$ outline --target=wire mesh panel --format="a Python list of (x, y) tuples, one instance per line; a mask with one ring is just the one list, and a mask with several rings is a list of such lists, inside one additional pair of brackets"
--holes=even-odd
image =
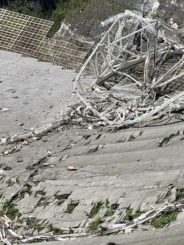
[(37, 50), (37, 55), (40, 59), (49, 61), (55, 64), (60, 65), (66, 66), (69, 68), (79, 68), (82, 64), (87, 52), (85, 49), (76, 45), (75, 44), (63, 39), (61, 40), (45, 38), (40, 46)]
[(88, 42), (82, 42), (76, 39), (75, 40), (64, 37), (59, 39), (47, 38), (48, 33), (53, 24), (53, 22), (14, 12), (10, 11), (0, 8), (0, 49), (16, 52), (37, 58), (41, 60), (51, 62), (57, 65), (60, 65), (68, 68), (77, 69), (81, 66), (86, 55), (91, 46)]
[(43, 40), (46, 36), (53, 24), (53, 22), (46, 20), (41, 19), (17, 13), (3, 9), (0, 9), (0, 47), (3, 49), (26, 54), (33, 56), (35, 56), (36, 53), (39, 46)]

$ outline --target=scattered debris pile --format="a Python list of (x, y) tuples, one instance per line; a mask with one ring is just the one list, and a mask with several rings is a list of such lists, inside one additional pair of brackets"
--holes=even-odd
[(78, 118), (82, 124), (90, 122), (97, 125), (113, 126), (124, 127), (141, 123), (146, 123), (165, 116), (170, 116), (171, 113), (181, 111), (184, 107), (184, 93), (183, 89), (184, 65), (184, 58), (183, 31), (173, 29), (160, 20), (145, 18), (137, 13), (128, 11), (111, 18), (102, 23), (108, 29), (100, 41), (93, 50), (79, 72), (74, 82), (76, 95), (80, 98), (80, 102), (71, 107), (69, 114), (72, 118)]
[[(79, 98), (79, 102), (72, 104), (65, 117), (60, 118), (44, 126), (25, 133), (6, 138), (2, 138), (0, 144), (5, 145), (11, 143), (11, 148), (4, 150), (1, 155), (3, 157), (21, 150), (24, 145), (29, 145), (31, 139), (39, 139), (54, 129), (61, 127), (67, 127), (77, 123), (81, 125), (99, 125), (123, 127), (151, 121), (170, 115), (175, 112), (181, 112), (184, 107), (184, 92), (183, 87), (184, 67), (184, 46), (182, 45), (183, 33), (172, 29), (161, 21), (144, 18), (140, 15), (127, 11), (102, 23), (109, 28), (101, 40), (96, 46), (91, 53), (74, 81), (75, 93), (74, 99)], [(133, 215), (131, 207), (120, 208), (117, 203), (97, 203), (85, 217), (84, 224), (81, 230), (79, 226), (74, 229), (68, 229), (67, 233), (54, 228), (51, 223), (45, 224), (34, 217), (27, 217), (28, 213), (24, 216), (24, 212), (19, 211), (16, 205), (26, 198), (30, 202), (31, 193), (36, 202), (35, 207), (44, 209), (46, 205), (56, 210), (55, 205), (64, 212), (71, 214), (71, 210), (78, 205), (80, 201), (74, 202), (67, 202), (71, 206), (65, 206), (67, 201), (62, 194), (57, 199), (51, 195), (51, 203), (47, 202), (46, 193), (41, 189), (32, 193), (30, 182), (38, 185), (39, 178), (31, 179), (39, 170), (43, 173), (43, 166), (55, 166), (52, 161), (45, 162), (46, 157), (51, 157), (52, 153), (48, 150), (46, 155), (26, 168), (25, 172), (32, 172), (26, 177), (25, 184), (17, 180), (6, 178), (5, 170), (0, 171), (0, 183), (9, 187), (16, 183), (21, 185), (10, 199), (1, 204), (0, 227), (0, 240), (5, 244), (45, 241), (59, 241), (70, 238), (75, 238), (84, 236), (105, 235), (120, 233), (128, 233), (135, 229), (140, 229), (142, 225), (154, 227), (161, 227), (167, 225), (176, 220), (177, 214), (183, 211), (184, 204), (183, 197), (183, 188), (180, 194), (175, 188), (161, 196), (162, 202), (158, 199), (155, 207), (145, 212), (141, 209)], [(172, 138), (180, 134), (180, 131), (165, 138), (159, 144), (160, 148)], [(79, 171), (71, 161), (69, 166), (65, 163), (68, 172)], [(73, 147), (80, 138), (76, 138), (75, 142), (67, 144), (59, 153)], [(88, 153), (99, 150), (101, 143), (88, 149)], [(59, 156), (58, 165), (62, 165), (59, 161), (65, 161), (68, 156), (65, 151), (63, 157)], [(92, 136), (88, 134), (80, 137), (87, 140)], [(158, 218), (164, 218), (166, 214), (167, 221), (159, 222)], [(105, 204), (105, 209), (99, 217), (100, 209)], [(98, 140), (103, 135), (99, 134), (94, 136)], [(135, 135), (130, 135), (128, 141), (134, 139)], [(119, 142), (120, 144), (126, 141), (121, 138)], [(76, 147), (77, 154), (80, 154), (80, 149)], [(101, 182), (101, 175), (99, 179), (101, 185), (107, 182)], [(112, 134), (109, 138), (112, 144)], [(58, 141), (57, 146), (63, 143)], [(71, 152), (74, 160), (75, 155)], [(66, 212), (67, 207), (71, 209)], [(21, 162), (22, 158), (16, 161)], [(87, 175), (87, 182), (90, 176)], [(119, 189), (122, 191), (122, 184)], [(38, 235), (34, 234), (35, 229)], [(142, 132), (138, 132), (140, 137)], [(85, 146), (90, 142), (85, 142)], [(86, 165), (86, 155), (84, 161)], [(118, 142), (116, 138), (114, 143)], [(94, 174), (95, 182), (97, 180)], [(117, 214), (118, 220), (115, 220)]]
[[(154, 228), (162, 228), (167, 225), (176, 220), (177, 214), (183, 211), (184, 204), (179, 202), (175, 202), (163, 206), (159, 208), (153, 208), (147, 212), (143, 212), (139, 211), (134, 214), (131, 209), (127, 209), (126, 213), (124, 214), (122, 218), (124, 222), (111, 223), (106, 221), (101, 218), (92, 219), (92, 223), (89, 223), (88, 227), (81, 231), (80, 229), (72, 230), (68, 233), (64, 234), (55, 233), (51, 225), (47, 224), (43, 222), (38, 224), (36, 218), (24, 219), (20, 220), (14, 217), (14, 220), (10, 219), (6, 214), (0, 217), (0, 239), (4, 244), (9, 245), (14, 244), (14, 242), (21, 244), (22, 243), (31, 243), (45, 241), (61, 241), (71, 239), (75, 239), (79, 237), (86, 237), (102, 235), (106, 235), (124, 233), (130, 233), (137, 229), (148, 229), (148, 225)], [(37, 235), (29, 235), (30, 226), (36, 228), (41, 232), (45, 228), (49, 228), (51, 232), (43, 232)], [(10, 205), (12, 203), (7, 203)], [(163, 218), (166, 217), (166, 220)]]
[(107, 29), (100, 42), (96, 44), (78, 73), (74, 82), (74, 95), (71, 101), (68, 111), (52, 122), (37, 129), (5, 139), (6, 143), (16, 142), (30, 138), (39, 137), (59, 127), (78, 125), (90, 127), (88, 125), (99, 126), (123, 127), (147, 125), (157, 120), (170, 118), (172, 114), (182, 117), (182, 111), (184, 107), (184, 88), (183, 84), (184, 70), (184, 30), (174, 30), (162, 21), (156, 19), (144, 18), (141, 14), (128, 11), (106, 20), (102, 24)]

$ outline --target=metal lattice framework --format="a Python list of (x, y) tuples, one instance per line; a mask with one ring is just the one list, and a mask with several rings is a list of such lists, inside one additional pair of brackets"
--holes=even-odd
[(184, 65), (184, 48), (182, 40), (183, 31), (174, 30), (161, 21), (147, 18), (144, 18), (139, 14), (128, 11), (109, 19), (102, 24), (105, 26), (110, 26), (81, 69), (75, 80), (75, 86), (76, 92), (81, 102), (78, 106), (76, 115), (80, 115), (88, 121), (95, 122), (111, 126), (126, 126), (152, 120), (161, 116), (166, 115), (172, 111), (180, 109), (184, 107), (183, 91)]
[(64, 38), (60, 40), (49, 38), (46, 37), (49, 31), (53, 24), (52, 21), (45, 20), (22, 14), (17, 13), (0, 8), (0, 48), (6, 50), (16, 52), (37, 58), (41, 59), (45, 61), (53, 62), (55, 64), (64, 66), (68, 68), (78, 68), (82, 65), (84, 57), (85, 57), (88, 49), (85, 48), (85, 43), (78, 44)]

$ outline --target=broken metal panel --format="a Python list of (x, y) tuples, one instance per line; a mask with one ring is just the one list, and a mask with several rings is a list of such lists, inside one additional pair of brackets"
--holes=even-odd
[(0, 9), (0, 46), (1, 48), (15, 52), (18, 52), (34, 56), (36, 53), (37, 48), (41, 43), (48, 33), (53, 24), (53, 22), (21, 14), (10, 11), (4, 9)]
[[(89, 110), (97, 120), (99, 124), (104, 124), (110, 126), (126, 126), (136, 124), (148, 120), (152, 120), (160, 114), (167, 115), (176, 108), (183, 108), (183, 80), (184, 74), (183, 51), (184, 47), (182, 41), (183, 31), (174, 30), (161, 21), (142, 17), (141, 15), (128, 11), (104, 22), (103, 25), (111, 25), (84, 64), (75, 80), (75, 86), (76, 92), (84, 107), (81, 112), (82, 116), (88, 118)], [(89, 80), (86, 86), (85, 80)]]
[(75, 45), (69, 42), (63, 40), (59, 40), (55, 39), (45, 38), (37, 49), (37, 56), (44, 60), (49, 61), (57, 65), (61, 65), (68, 64), (68, 66), (79, 68), (81, 66), (85, 56), (86, 56), (86, 51)]
[(0, 49), (16, 52), (37, 58), (42, 60), (51, 62), (55, 64), (74, 69), (78, 69), (82, 64), (90, 45), (89, 43), (81, 42), (78, 40), (72, 41), (65, 38), (57, 39), (51, 38), (47, 38), (47, 35), (53, 24), (52, 21), (45, 20), (22, 14), (17, 13), (4, 9), (0, 9)]

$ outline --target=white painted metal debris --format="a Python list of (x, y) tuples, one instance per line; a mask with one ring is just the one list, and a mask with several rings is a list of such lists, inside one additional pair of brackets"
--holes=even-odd
[(176, 112), (184, 108), (184, 95), (183, 88), (184, 66), (184, 46), (182, 41), (183, 31), (173, 29), (160, 20), (142, 17), (139, 13), (135, 13), (128, 11), (111, 18), (102, 23), (102, 25), (110, 28), (104, 34), (101, 40), (93, 50), (79, 72), (74, 82), (76, 94), (81, 101), (72, 107), (70, 112), (68, 113), (71, 117), (80, 119), (80, 123), (93, 123), (93, 125), (100, 125), (124, 127), (132, 125), (137, 125), (143, 122), (149, 122), (164, 116), (170, 116), (171, 112)]

